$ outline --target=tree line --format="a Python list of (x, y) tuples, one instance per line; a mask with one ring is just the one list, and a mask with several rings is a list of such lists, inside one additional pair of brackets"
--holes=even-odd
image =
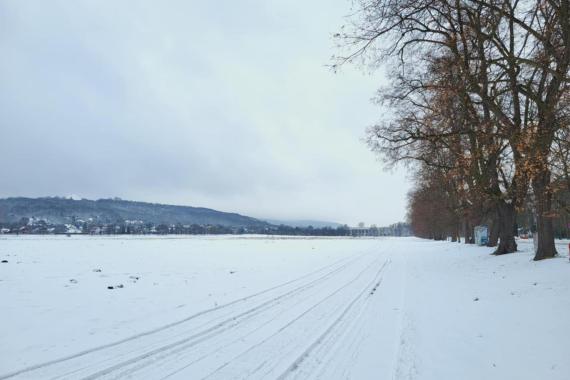
[(388, 68), (388, 83), (379, 89), (377, 99), (391, 113), (367, 131), (367, 144), (389, 165), (404, 163), (413, 171), (414, 187), (409, 194), (409, 217), (415, 232), (420, 236), (438, 239), (464, 237), (467, 243), (473, 235), (473, 225), (485, 223), (490, 227), (490, 245), (496, 246), (495, 255), (517, 251), (515, 238), (520, 223), (534, 230), (538, 240), (535, 261), (557, 255), (554, 235), (567, 233), (570, 210), (570, 98), (569, 89), (570, 43), (570, 0), (356, 0), (348, 23), (334, 36), (338, 39), (340, 55), (334, 61), (334, 68), (350, 63), (365, 65), (373, 70), (380, 66)]
[[(42, 219), (22, 217), (19, 222), (0, 222), (0, 234), (31, 234), (38, 235), (59, 234), (110, 235), (211, 235), (231, 234), (236, 235), (250, 234), (296, 236), (362, 236), (347, 225), (316, 227), (310, 226), (297, 226), (265, 224), (242, 226), (233, 226), (214, 224), (153, 223), (140, 221), (132, 222), (118, 220), (112, 223), (78, 221), (67, 223), (52, 223)], [(410, 227), (405, 223), (396, 223), (386, 227), (370, 227), (367, 236), (409, 236)]]

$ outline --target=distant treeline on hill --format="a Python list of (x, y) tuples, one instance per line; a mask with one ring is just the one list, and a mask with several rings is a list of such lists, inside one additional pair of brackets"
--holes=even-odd
[(97, 235), (138, 234), (191, 234), (195, 235), (208, 234), (252, 234), (316, 236), (411, 236), (410, 226), (404, 223), (399, 223), (386, 227), (362, 227), (352, 228), (346, 225), (320, 227), (277, 225), (246, 216), (209, 209), (184, 206), (175, 206), (126, 201), (118, 199), (90, 200), (79, 200), (52, 197), (48, 198), (14, 198), (0, 199), (0, 233), (7, 234), (74, 234)]
[(270, 225), (263, 221), (235, 213), (228, 213), (206, 208), (157, 204), (122, 200), (118, 198), (93, 200), (83, 199), (79, 200), (57, 197), (31, 198), (12, 198), (0, 199), (0, 223), (18, 223), (24, 218), (43, 220), (53, 225), (73, 224), (87, 222), (102, 225), (118, 223), (148, 223), (156, 225), (163, 224), (182, 224), (215, 225), (245, 227)]
[(0, 223), (0, 233), (5, 234), (34, 234), (38, 235), (49, 234), (115, 235), (158, 235), (181, 234), (199, 235), (240, 234), (286, 235), (295, 236), (353, 236), (357, 237), (372, 236), (411, 236), (411, 231), (409, 225), (404, 223), (397, 223), (387, 227), (364, 227), (353, 228), (346, 225), (335, 227), (325, 227), (315, 228), (311, 226), (305, 227), (295, 227), (284, 225), (251, 226), (247, 227), (234, 227), (208, 224), (204, 225), (194, 224), (189, 225), (175, 224), (157, 224), (127, 221), (128, 222), (102, 224), (82, 221), (73, 223), (61, 224), (52, 224), (41, 219), (23, 218), (17, 223)]

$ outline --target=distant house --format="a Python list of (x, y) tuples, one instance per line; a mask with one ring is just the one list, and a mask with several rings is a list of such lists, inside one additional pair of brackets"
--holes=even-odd
[(68, 234), (78, 234), (82, 233), (81, 229), (77, 228), (75, 225), (69, 224), (65, 224), (66, 232)]
[(354, 237), (373, 236), (380, 236), (380, 230), (376, 227), (366, 227), (360, 226), (358, 227), (350, 227), (350, 235)]

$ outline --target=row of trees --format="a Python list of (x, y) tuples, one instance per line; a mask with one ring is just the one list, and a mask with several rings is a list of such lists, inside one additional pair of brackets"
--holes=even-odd
[(409, 215), (415, 231), (419, 235), (439, 239), (449, 236), (470, 238), (473, 225), (484, 222), (490, 225), (491, 243), (498, 244), (494, 254), (516, 252), (517, 213), (530, 210), (538, 237), (537, 260), (555, 256), (554, 232), (557, 218), (568, 209), (570, 150), (570, 96), (569, 92), (570, 44), (570, 0), (359, 0), (350, 22), (337, 36), (345, 53), (336, 60), (335, 67), (350, 62), (364, 62), (375, 68), (380, 63), (391, 62), (390, 83), (379, 90), (378, 101), (389, 106), (394, 113), (368, 130), (368, 144), (391, 165), (402, 162), (412, 165), (416, 185), (410, 194)]
[[(87, 222), (79, 222), (67, 224), (53, 223), (38, 219), (22, 218), (19, 222), (7, 223), (0, 223), (0, 233), (11, 234), (70, 234), (102, 235), (155, 234), (161, 235), (172, 234), (210, 235), (229, 234), (253, 234), (276, 235), (309, 236), (352, 236), (351, 229), (346, 225), (334, 227), (315, 227), (311, 226), (301, 227), (296, 227), (284, 225), (277, 225), (263, 224), (247, 226), (227, 226), (212, 224), (194, 224), (184, 225), (180, 223), (172, 224), (162, 223), (158, 224), (140, 222), (136, 223), (121, 221), (113, 223)], [(407, 226), (403, 224), (396, 224), (391, 226), (378, 229), (379, 234), (386, 235), (400, 234)]]

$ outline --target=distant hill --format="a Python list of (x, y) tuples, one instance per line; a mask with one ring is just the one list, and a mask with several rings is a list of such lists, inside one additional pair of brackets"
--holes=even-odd
[(77, 200), (56, 197), (30, 198), (17, 197), (13, 198), (0, 199), (0, 222), (7, 223), (17, 222), (24, 218), (33, 218), (42, 219), (54, 224), (63, 224), (78, 220), (87, 221), (91, 219), (101, 223), (113, 223), (122, 222), (126, 220), (157, 224), (199, 224), (204, 225), (208, 224), (235, 227), (261, 226), (269, 224), (267, 222), (235, 213), (228, 213), (206, 208), (169, 205), (111, 199), (87, 200), (88, 199)]
[(315, 228), (322, 228), (327, 227), (336, 228), (342, 225), (342, 224), (334, 222), (323, 221), (311, 220), (286, 220), (266, 219), (262, 219), (270, 224), (277, 225), (284, 225), (294, 227), (300, 227), (305, 228), (311, 226)]

